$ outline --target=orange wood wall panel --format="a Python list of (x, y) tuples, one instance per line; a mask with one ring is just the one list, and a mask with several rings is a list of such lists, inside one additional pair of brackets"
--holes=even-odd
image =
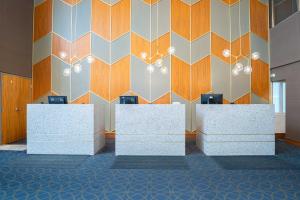
[(176, 93), (178, 95), (182, 97), (187, 100), (190, 100), (190, 65), (179, 59), (174, 56), (172, 56), (171, 60), (172, 66), (171, 79), (172, 91)]
[(237, 104), (250, 104), (251, 102), (250, 93), (249, 93), (245, 95), (240, 98), (233, 103)]
[(263, 39), (268, 40), (268, 31), (269, 27), (268, 20), (268, 6), (260, 2), (258, 1), (260, 0), (250, 0), (250, 23), (251, 31), (256, 34), (263, 38)]
[[(91, 54), (91, 34), (89, 33), (75, 41), (72, 45), (72, 53), (73, 57), (76, 57), (77, 59), (81, 59)], [(71, 61), (74, 62), (78, 61), (75, 59)]]
[(19, 94), (17, 98), (17, 106), (19, 109), (18, 113), (19, 123), (19, 130), (17, 134), (18, 136), (17, 140), (26, 138), (27, 126), (27, 104), (31, 103), (32, 101), (32, 94), (31, 79), (19, 77), (18, 76), (19, 82), (18, 92)]
[(114, 40), (121, 36), (122, 35), (130, 31), (130, 6), (131, 8), (130, 0), (122, 0), (111, 7), (111, 21), (112, 19), (111, 26), (112, 26), (111, 35), (112, 40)]
[(230, 104), (230, 101), (227, 100), (223, 98), (223, 104)]
[(190, 10), (190, 6), (186, 4), (179, 0), (171, 0), (171, 30), (182, 36), (188, 40), (190, 40), (190, 17), (191, 15)]
[[(246, 34), (232, 42), (231, 46), (231, 50), (233, 55), (238, 56), (238, 60), (239, 58), (240, 60), (241, 56), (248, 56), (250, 53), (250, 34), (248, 33)], [(232, 62), (234, 63), (237, 61), (234, 59), (232, 59)]]
[(141, 104), (149, 104), (149, 102), (145, 99), (139, 95), (131, 91), (130, 93), (129, 91), (129, 95), (136, 96), (138, 96), (138, 103)]
[(71, 5), (74, 5), (80, 2), (82, 0), (64, 0), (65, 2)]
[(223, 0), (224, 3), (231, 5), (239, 1), (240, 0)]
[(110, 90), (111, 88), (110, 98), (112, 101), (118, 98), (118, 97), (126, 92), (128, 92), (130, 88), (130, 56), (126, 56), (126, 57), (117, 62), (111, 66), (111, 85)]
[(52, 28), (52, 0), (46, 0), (45, 2), (35, 7), (34, 12), (34, 37), (33, 35), (34, 41), (35, 41), (41, 38), (51, 32)]
[(50, 56), (38, 63), (33, 66), (33, 100), (36, 100), (46, 94), (51, 91), (51, 58)]
[[(138, 35), (132, 32), (131, 35), (131, 53), (135, 55), (137, 57), (141, 59), (141, 54), (142, 52), (146, 52), (149, 58), (150, 54), (150, 42), (146, 40)], [(147, 60), (147, 63), (150, 63), (150, 60)]]
[(2, 143), (4, 144), (11, 143), (17, 141), (26, 137), (26, 116), (27, 104), (31, 103), (32, 99), (31, 79), (21, 77), (13, 75), (3, 74), (1, 78), (2, 92)]
[(92, 31), (93, 31), (97, 34), (103, 37), (104, 39), (109, 40), (111, 39), (111, 10), (110, 6), (106, 4), (101, 1), (97, 0), (92, 0)]
[(95, 59), (95, 60), (91, 65), (91, 85), (90, 83), (91, 91), (93, 91), (95, 93), (108, 101), (109, 101), (110, 97), (109, 89), (110, 79), (110, 66), (103, 62), (97, 59)]
[(53, 33), (52, 36), (52, 54), (57, 55), (55, 56), (60, 57), (60, 52), (65, 52), (67, 56), (63, 59), (65, 62), (69, 62), (70, 60), (70, 55), (69, 57), (71, 50), (71, 43), (59, 36)]
[(210, 56), (208, 56), (203, 59), (192, 65), (191, 70), (191, 99), (194, 100), (198, 99), (201, 94), (209, 92), (212, 90), (211, 81), (211, 69)]
[(84, 95), (73, 101), (72, 104), (89, 104), (90, 102), (90, 93), (88, 93)]
[(218, 57), (224, 61), (228, 63), (230, 63), (230, 58), (225, 58), (222, 54), (223, 50), (226, 49), (230, 49), (230, 42), (221, 37), (214, 33), (211, 33), (211, 48), (212, 54)]
[(158, 99), (153, 102), (152, 104), (170, 104), (171, 102), (171, 97), (170, 93), (168, 93), (164, 95)]
[(197, 39), (199, 37), (210, 31), (210, 0), (202, 0), (197, 3), (192, 5), (191, 10), (191, 40)]
[(166, 57), (164, 56), (168, 55), (168, 49), (170, 46), (170, 33), (167, 33), (157, 39), (153, 41), (152, 41), (151, 45), (152, 61), (153, 62), (160, 57)]
[(269, 101), (269, 90), (270, 85), (269, 78), (269, 65), (260, 60), (256, 60), (256, 61), (253, 60), (251, 61), (252, 65), (252, 69), (253, 69), (251, 77), (251, 88), (252, 92), (256, 94), (257, 96), (261, 97), (266, 100)]
[(150, 4), (154, 4), (158, 2), (160, 0), (144, 0), (145, 3)]

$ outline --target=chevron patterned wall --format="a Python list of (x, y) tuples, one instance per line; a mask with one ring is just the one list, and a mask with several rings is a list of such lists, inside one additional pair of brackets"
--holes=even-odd
[[(120, 95), (133, 94), (139, 96), (140, 103), (147, 103), (168, 104), (174, 102), (180, 102), (186, 104), (186, 129), (190, 131), (195, 130), (195, 105), (200, 102), (201, 93), (224, 93), (224, 103), (232, 102), (247, 104), (252, 103), (269, 103), (269, 55), (268, 22), (268, 0), (35, 0), (34, 19), (33, 80), (33, 96), (36, 102), (44, 101), (45, 97), (50, 94), (57, 95), (66, 95), (72, 103), (92, 103), (106, 108), (106, 131), (114, 131), (114, 108)], [(163, 55), (165, 64), (168, 69), (168, 74), (162, 74), (159, 70), (149, 73), (146, 68), (148, 63), (142, 59), (140, 55), (142, 51), (154, 56), (152, 52), (156, 52), (157, 47)], [(251, 75), (241, 74), (233, 77), (231, 71), (236, 62), (246, 63), (250, 59), (253, 70)], [(81, 73), (75, 73), (72, 69), (70, 77), (63, 76), (64, 68), (71, 68), (71, 63), (78, 62), (83, 66)], [(244, 53), (236, 59), (223, 57), (221, 52), (226, 48), (231, 49), (233, 54)], [(258, 61), (251, 60), (251, 53), (258, 51), (262, 55)], [(176, 50), (173, 55), (169, 55), (167, 51), (169, 46), (174, 46)], [(87, 63), (87, 58), (91, 54), (96, 60), (91, 64)], [(70, 52), (63, 60), (59, 55), (61, 51)], [(75, 54), (78, 60), (70, 60)], [(239, 27), (239, 14), (241, 23)]]

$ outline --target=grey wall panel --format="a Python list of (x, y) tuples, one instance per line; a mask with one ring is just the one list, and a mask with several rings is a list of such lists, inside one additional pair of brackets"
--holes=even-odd
[(122, 58), (130, 54), (130, 33), (126, 33), (126, 34), (119, 38), (115, 40), (111, 43), (111, 63), (114, 63), (118, 61)]
[(201, 59), (209, 55), (210, 55), (210, 33), (208, 33), (204, 35), (193, 41), (192, 40), (191, 47), (191, 63), (193, 64), (200, 60)]
[(91, 0), (81, 0), (77, 5), (72, 7), (72, 40), (74, 41), (78, 39), (88, 33), (91, 29)]
[(229, 10), (229, 6), (227, 5), (223, 2), (219, 0), (211, 0), (211, 31), (224, 38), (228, 41), (230, 41), (230, 21)]
[(150, 41), (151, 34), (150, 29), (150, 14), (151, 16), (150, 10), (150, 6), (142, 1), (140, 0), (133, 0), (135, 1), (131, 1), (131, 30), (141, 36)]
[(230, 81), (231, 72), (230, 65), (224, 62), (217, 57), (213, 56), (211, 56), (211, 70), (212, 84), (213, 92), (216, 93), (221, 93), (225, 99), (230, 101), (231, 100), (230, 89), (231, 86)]
[[(151, 10), (151, 40), (154, 40), (167, 33), (170, 31), (170, 9), (171, 1), (169, 0), (162, 0), (157, 4), (152, 5)], [(157, 20), (157, 8), (158, 10), (158, 19), (160, 20)], [(158, 25), (157, 24), (158, 21)]]
[(293, 15), (284, 21), (280, 23), (275, 27), (270, 30), (270, 40), (271, 60), (271, 68), (272, 68), (284, 65), (290, 63), (295, 62), (300, 60), (300, 12), (298, 12)]
[[(237, 76), (231, 75), (231, 101), (233, 102), (243, 96), (250, 92), (250, 75), (245, 74), (244, 72), (239, 72), (241, 73)], [(245, 67), (246, 66), (250, 63), (249, 62), (246, 58), (239, 60), (238, 62), (242, 63)], [(231, 68), (233, 69), (235, 65), (232, 65)]]
[(21, 76), (30, 77), (32, 76), (32, 44), (33, 32), (32, 34), (33, 26), (33, 0), (1, 0), (0, 3), (0, 72), (4, 72)]
[(191, 42), (186, 39), (182, 37), (174, 32), (172, 32), (171, 37), (171, 44), (175, 49), (175, 51), (174, 55), (185, 62), (189, 64), (190, 64), (190, 50)]
[(72, 7), (60, 0), (54, 0), (53, 3), (53, 32), (57, 33), (57, 34), (65, 39), (70, 41), (72, 40), (71, 27)]
[(33, 65), (41, 61), (51, 55), (51, 37), (52, 39), (51, 33), (50, 33), (36, 41), (33, 45), (33, 54), (32, 61)]
[(185, 104), (186, 120), (185, 119), (186, 123), (186, 130), (191, 131), (192, 131), (191, 122), (191, 104), (190, 102), (185, 100), (179, 96), (174, 93), (172, 93), (172, 102), (180, 102), (181, 104)]
[(74, 69), (72, 69), (71, 78), (71, 97), (72, 101), (87, 93), (89, 91), (90, 85), (90, 65), (87, 61), (86, 59), (80, 62), (80, 63), (82, 67), (82, 71), (79, 73), (74, 72)]
[(168, 72), (165, 74), (161, 73), (159, 69), (157, 67), (155, 70), (151, 75), (151, 101), (155, 101), (156, 100), (171, 90), (170, 77), (170, 56), (167, 56), (163, 58), (164, 64), (168, 69)]
[[(100, 108), (105, 110), (105, 117), (104, 115), (105, 123), (105, 130), (110, 131), (110, 112), (109, 103), (100, 97), (96, 95), (93, 93), (91, 93), (90, 100), (91, 104), (94, 104), (97, 109), (98, 107), (98, 109), (94, 111), (96, 111)], [(96, 127), (98, 127), (97, 124), (102, 123), (99, 121), (101, 121), (100, 119), (96, 120)], [(99, 117), (99, 113), (97, 116)]]
[(294, 140), (298, 140), (300, 141), (300, 109), (300, 62), (298, 62), (282, 67), (276, 68), (271, 70), (271, 72), (276, 74), (276, 78), (272, 78), (272, 81), (278, 81), (285, 80), (286, 82), (286, 129), (287, 137)]
[(141, 60), (133, 55), (131, 57), (131, 68), (130, 66), (131, 74), (131, 85), (132, 91), (140, 95), (144, 98), (150, 101), (150, 95), (151, 97), (150, 90), (150, 85), (151, 83), (150, 78), (151, 74), (147, 70), (147, 64), (145, 63)]
[(52, 65), (52, 86), (52, 90), (60, 95), (62, 95), (67, 96), (70, 101), (70, 76), (65, 76), (63, 75), (64, 69), (69, 68), (70, 68), (70, 66), (56, 57), (54, 56), (52, 56), (51, 67)]

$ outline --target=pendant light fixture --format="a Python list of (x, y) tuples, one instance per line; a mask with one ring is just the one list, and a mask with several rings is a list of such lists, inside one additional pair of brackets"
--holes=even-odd
[[(81, 62), (83, 60), (78, 57), (77, 56), (77, 45), (76, 41), (73, 45), (72, 41), (75, 34), (75, 38), (77, 34), (77, 7), (78, 5), (76, 3), (75, 8), (75, 33), (73, 36), (73, 29), (71, 26), (71, 37), (72, 39), (69, 51), (69, 63), (71, 63), (71, 67), (69, 68), (64, 69), (63, 74), (63, 75), (67, 77), (71, 75), (71, 69), (73, 69), (75, 73), (79, 73), (82, 71), (82, 67)], [(64, 60), (68, 57), (68, 56), (67, 52), (63, 51), (62, 50), (59, 54), (59, 57)], [(86, 58), (88, 63), (90, 64), (94, 62), (94, 58), (92, 55), (88, 55)]]
[[(251, 74), (252, 70), (252, 68), (250, 64), (250, 59), (248, 58), (247, 57), (247, 55), (243, 55), (242, 51), (242, 47), (241, 28), (241, 2), (239, 2), (239, 37), (240, 35), (239, 44), (239, 54), (237, 55), (233, 55), (231, 50), (229, 49), (225, 49), (222, 51), (222, 55), (226, 58), (230, 58), (228, 57), (234, 58), (236, 63), (232, 71), (233, 76), (237, 76), (242, 72), (247, 75)], [(253, 60), (258, 60), (260, 57), (260, 53), (258, 52), (253, 52), (251, 55), (251, 59)], [(246, 57), (247, 58), (247, 63), (246, 65), (241, 64), (243, 63), (237, 62), (240, 57)]]
[[(159, 14), (159, 2), (157, 2), (156, 5), (156, 34), (155, 51), (156, 51), (154, 56), (150, 55), (150, 57), (146, 52), (142, 52), (140, 53), (140, 57), (145, 61), (149, 61), (150, 64), (148, 64), (147, 69), (147, 70), (149, 73), (153, 73), (155, 71), (155, 67), (159, 69), (162, 74), (166, 74), (168, 73), (168, 69), (164, 62), (164, 55), (160, 52), (159, 51), (159, 35), (158, 30)], [(169, 55), (173, 55), (175, 52), (175, 47), (171, 46), (169, 47), (168, 47), (167, 51)]]

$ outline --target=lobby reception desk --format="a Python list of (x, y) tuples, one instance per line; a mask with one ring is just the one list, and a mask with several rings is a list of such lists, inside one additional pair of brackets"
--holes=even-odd
[(115, 152), (117, 156), (124, 155), (162, 156), (185, 156), (185, 105), (181, 104), (171, 104), (157, 105), (151, 104), (147, 105), (121, 104), (116, 104), (116, 148)]
[(27, 108), (27, 154), (55, 154), (78, 155), (93, 155), (99, 151), (105, 144), (104, 125), (104, 109), (99, 106), (88, 104), (56, 104), (58, 105), (50, 104), (29, 104)]
[(274, 110), (274, 106), (269, 104), (253, 104), (249, 105), (196, 105), (197, 138), (197, 146), (207, 155), (216, 156), (239, 155), (275, 155), (275, 127), (274, 123), (275, 117)]

